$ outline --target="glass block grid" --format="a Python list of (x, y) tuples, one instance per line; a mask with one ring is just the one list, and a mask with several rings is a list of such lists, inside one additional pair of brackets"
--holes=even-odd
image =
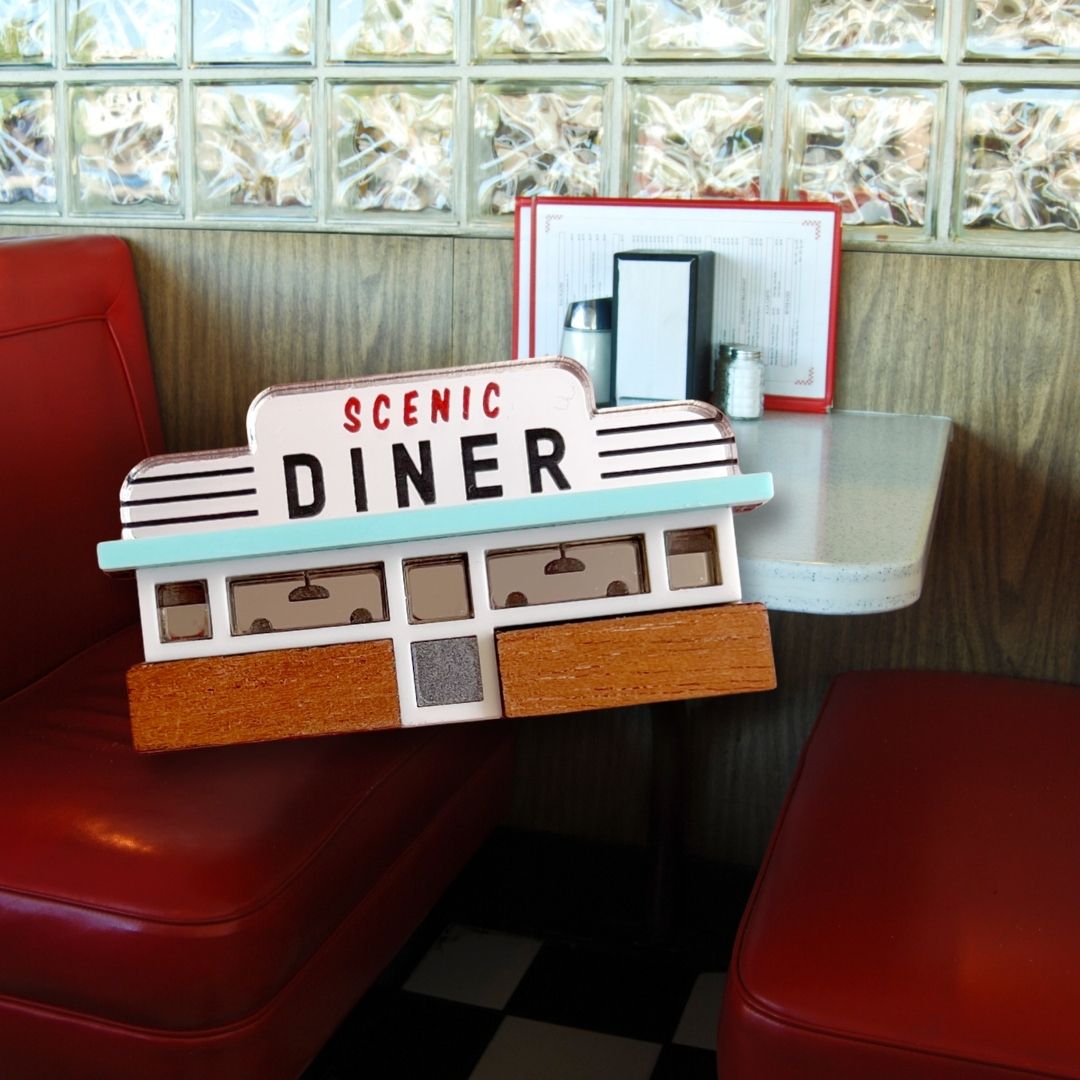
[(683, 0), (135, 0), (0, 0), (0, 215), (6, 220), (108, 221), (192, 227), (242, 227), (508, 235), (516, 197), (543, 194), (684, 198), (829, 200), (842, 210), (845, 247), (1080, 256), (1080, 0)]

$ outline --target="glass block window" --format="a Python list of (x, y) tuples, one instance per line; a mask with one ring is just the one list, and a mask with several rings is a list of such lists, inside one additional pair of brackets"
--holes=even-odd
[(707, 59), (716, 61), (735, 58), (770, 58), (773, 48), (773, 29), (772, 6), (767, 0), (626, 0), (627, 10), (628, 58), (635, 60), (688, 59)]
[(67, 7), (67, 54), (69, 63), (76, 65), (135, 63), (154, 63), (175, 64), (178, 57), (178, 34), (179, 14), (174, 0), (69, 0)]
[(1080, 5), (1074, 0), (1026, 0), (969, 0), (966, 50), (969, 57), (1011, 59), (1015, 60), (1048, 59), (1080, 60)]
[(179, 88), (174, 84), (120, 84), (69, 85), (68, 113), (71, 134), (72, 194), (74, 206), (82, 213), (127, 213), (138, 208), (145, 212), (177, 212), (179, 208), (178, 119)]
[(957, 220), (962, 231), (969, 234), (1002, 232), (1047, 234), (1047, 239), (1063, 236), (1074, 244), (1080, 231), (1080, 89), (1059, 87), (1032, 89), (970, 88), (965, 95), (962, 119), (961, 182)]
[(257, 63), (310, 62), (313, 58), (313, 0), (191, 0), (192, 18), (192, 60), (196, 63)]
[(311, 83), (233, 83), (197, 84), (194, 88), (196, 182), (195, 186), (196, 215), (314, 216), (315, 189)]
[(600, 84), (494, 83), (481, 82), (474, 87), (473, 110), (474, 133), (470, 190), (473, 196), (473, 212), (476, 217), (511, 214), (517, 197), (539, 195), (596, 196), (604, 193), (604, 128), (607, 99), (606, 88)]
[(829, 201), (841, 207), (843, 224), (851, 230), (872, 230), (875, 235), (930, 234), (933, 207), (930, 198), (937, 152), (936, 119), (939, 113), (939, 89), (910, 86), (875, 86), (845, 87), (813, 85), (795, 87), (792, 92), (786, 156), (786, 187), (790, 197), (810, 201)]
[(861, 0), (800, 0), (795, 9), (794, 34), (794, 53), (800, 58), (819, 58), (828, 60), (941, 58), (943, 46), (942, 22), (944, 10), (944, 0), (894, 0), (884, 3), (868, 4)]
[(842, 208), (845, 247), (1080, 258), (1080, 0), (596, 0), (165, 0), (0, 0), (0, 217), (8, 221), (143, 222), (152, 226), (372, 231), (509, 236), (517, 198), (533, 195), (826, 200)]
[(376, 61), (399, 62), (447, 61), (453, 59), (455, 44), (455, 5), (453, 0), (329, 0), (329, 44), (328, 57), (331, 62), (355, 62)]
[(0, 65), (46, 64), (52, 62), (53, 20), (54, 0), (0, 0)]
[(453, 160), (456, 86), (451, 83), (414, 84), (351, 83), (331, 85), (331, 209), (335, 216), (362, 215), (375, 211), (396, 214), (449, 215), (454, 209)]
[(51, 85), (22, 86), (0, 86), (0, 207), (24, 207), (55, 209), (57, 190), (55, 140), (55, 91)]
[(711, 198), (760, 199), (766, 163), (765, 130), (770, 92), (768, 85), (723, 85), (656, 80), (631, 82), (628, 87), (628, 143), (624, 154), (625, 172), (623, 188), (631, 197), (662, 198)]
[(608, 5), (605, 0), (475, 0), (476, 10), (474, 52), (479, 59), (602, 58), (608, 56)]

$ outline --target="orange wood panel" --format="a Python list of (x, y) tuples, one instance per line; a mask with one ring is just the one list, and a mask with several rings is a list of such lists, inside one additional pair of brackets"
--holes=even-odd
[(135, 665), (127, 675), (134, 746), (141, 751), (158, 751), (400, 727), (393, 643), (389, 640), (375, 641)]
[(505, 715), (516, 717), (574, 712), (661, 701), (697, 698), (774, 689), (776, 682), (767, 612), (761, 604), (734, 604), (586, 621), (496, 632)]

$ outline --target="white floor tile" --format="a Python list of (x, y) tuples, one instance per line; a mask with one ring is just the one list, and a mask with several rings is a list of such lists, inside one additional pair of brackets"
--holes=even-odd
[(672, 1041), (678, 1044), (712, 1050), (716, 1048), (716, 1036), (726, 977), (724, 973), (706, 972), (698, 976), (686, 1005)]
[(658, 1044), (554, 1025), (509, 1016), (504, 1018), (493, 1039), (471, 1075), (470, 1080), (648, 1080), (656, 1064), (661, 1048)]
[(404, 985), (406, 990), (460, 1002), (496, 1009), (503, 1009), (540, 947), (540, 941), (503, 933), (453, 926), (448, 928), (418, 964)]

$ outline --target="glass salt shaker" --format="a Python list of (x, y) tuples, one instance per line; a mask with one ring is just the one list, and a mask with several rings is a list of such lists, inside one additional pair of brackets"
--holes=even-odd
[(717, 349), (714, 388), (714, 402), (730, 419), (755, 419), (761, 417), (764, 409), (764, 368), (760, 349), (741, 344), (720, 344)]

